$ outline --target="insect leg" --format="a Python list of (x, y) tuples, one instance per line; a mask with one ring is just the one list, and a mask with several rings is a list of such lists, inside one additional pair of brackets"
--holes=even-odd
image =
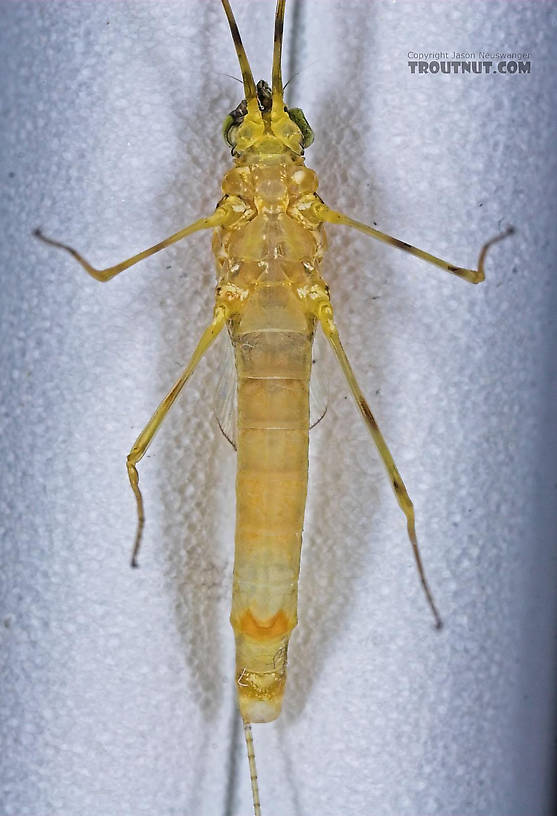
[(137, 438), (127, 458), (127, 470), (130, 483), (136, 499), (138, 520), (136, 535), (130, 564), (134, 567), (138, 566), (137, 559), (140, 547), (145, 518), (143, 500), (139, 485), (139, 476), (136, 466), (146, 453), (149, 445), (169, 410), (193, 372), (201, 358), (220, 332), (226, 322), (226, 309), (221, 305), (216, 305), (213, 320), (203, 333), (186, 369), (161, 402), (147, 424)]
[(426, 578), (419, 550), (415, 527), (414, 509), (401, 476), (395, 464), (392, 456), (366, 400), (357, 382), (351, 366), (341, 343), (336, 325), (334, 321), (332, 306), (325, 295), (315, 310), (324, 333), (333, 349), (347, 380), (356, 402), (378, 450), (388, 474), (397, 501), (407, 520), (407, 529), (420, 579), (425, 595), (434, 617), (436, 629), (442, 628), (442, 621), (436, 606)]
[(514, 233), (514, 228), (510, 227), (484, 244), (479, 254), (477, 270), (464, 268), (453, 265), (448, 262), (361, 222), (355, 220), (341, 213), (330, 209), (325, 203), (320, 202), (313, 205), (313, 212), (323, 222), (346, 225), (354, 228), (376, 239), (384, 242), (403, 250), (445, 270), (471, 283), (479, 283), (485, 280), (484, 267), (485, 259), (488, 249), (494, 244)]
[(63, 249), (72, 255), (92, 277), (101, 282), (106, 282), (127, 268), (197, 231), (216, 227), (228, 222), (230, 218), (230, 211), (228, 207), (219, 205), (211, 216), (201, 218), (167, 238), (151, 247), (127, 259), (120, 263), (102, 270), (96, 269), (76, 250), (70, 246), (43, 235), (39, 228), (34, 230), (33, 235), (45, 243), (55, 247)]

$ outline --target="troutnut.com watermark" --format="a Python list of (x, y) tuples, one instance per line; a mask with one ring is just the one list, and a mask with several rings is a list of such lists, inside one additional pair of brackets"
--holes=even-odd
[(501, 74), (510, 75), (531, 73), (531, 52), (521, 52), (488, 51), (460, 52), (456, 51), (448, 52), (441, 51), (435, 52), (420, 52), (409, 50), (408, 55), (408, 64), (411, 74)]

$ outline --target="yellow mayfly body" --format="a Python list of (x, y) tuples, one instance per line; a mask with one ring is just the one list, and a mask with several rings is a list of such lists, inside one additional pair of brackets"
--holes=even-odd
[(288, 108), (284, 103), (281, 58), (286, 0), (277, 0), (271, 85), (255, 80), (228, 0), (222, 0), (241, 70), (245, 99), (224, 119), (223, 136), (232, 153), (234, 165), (221, 182), (223, 195), (212, 214), (204, 216), (155, 245), (114, 266), (98, 271), (73, 248), (36, 232), (40, 240), (69, 252), (94, 278), (104, 283), (139, 261), (200, 230), (212, 229), (217, 278), (214, 312), (193, 353), (190, 362), (139, 435), (127, 458), (127, 471), (137, 504), (138, 522), (131, 564), (136, 565), (144, 526), (144, 508), (137, 467), (164, 418), (214, 339), (226, 328), (233, 348), (237, 378), (237, 415), (235, 433), (237, 455), (235, 552), (231, 620), (236, 642), (236, 691), (246, 737), (255, 815), (261, 812), (250, 723), (274, 721), (280, 713), (285, 689), (288, 643), (297, 621), (297, 590), (308, 475), (309, 390), (314, 334), (319, 328), (330, 344), (385, 467), (397, 501), (403, 513), (420, 580), (438, 629), (442, 623), (423, 569), (417, 541), (413, 506), (390, 452), (352, 370), (339, 337), (327, 284), (319, 271), (326, 248), (325, 224), (346, 225), (416, 256), (470, 283), (483, 282), (485, 257), (489, 246), (511, 233), (510, 229), (487, 242), (480, 251), (477, 270), (458, 267), (329, 207), (317, 194), (318, 181), (315, 172), (304, 165), (304, 152), (314, 137), (301, 108)]

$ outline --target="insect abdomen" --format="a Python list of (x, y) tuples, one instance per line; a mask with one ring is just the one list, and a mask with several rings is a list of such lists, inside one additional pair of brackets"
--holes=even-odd
[(242, 716), (248, 721), (263, 722), (274, 720), (280, 713), (286, 677), (286, 658), (289, 636), (297, 621), (297, 590), (303, 522), (307, 490), (309, 411), (309, 378), (311, 366), (311, 332), (306, 329), (286, 330), (268, 327), (245, 332), (234, 337), (238, 383), (238, 432), (237, 509), (233, 600), (231, 617), (236, 639), (236, 683)]

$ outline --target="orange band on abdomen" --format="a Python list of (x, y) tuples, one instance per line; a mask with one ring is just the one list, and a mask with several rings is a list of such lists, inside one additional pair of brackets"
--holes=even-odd
[(265, 620), (257, 620), (249, 608), (240, 616), (239, 625), (239, 631), (245, 635), (260, 640), (265, 640), (279, 637), (286, 634), (293, 629), (292, 623), (283, 610), (279, 610), (275, 615)]

